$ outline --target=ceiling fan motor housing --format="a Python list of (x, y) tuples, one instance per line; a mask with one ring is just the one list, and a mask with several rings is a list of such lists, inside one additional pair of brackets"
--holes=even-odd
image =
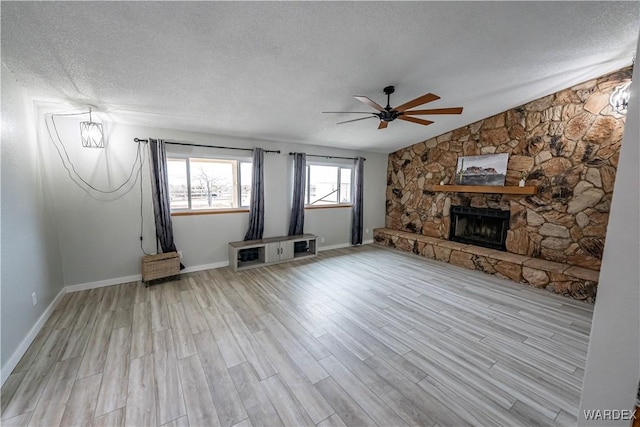
[(388, 111), (383, 111), (377, 114), (382, 121), (390, 122), (398, 118), (398, 117), (401, 113), (395, 110), (386, 110)]

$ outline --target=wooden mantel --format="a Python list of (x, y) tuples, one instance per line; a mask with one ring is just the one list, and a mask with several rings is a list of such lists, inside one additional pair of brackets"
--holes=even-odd
[(493, 186), (471, 185), (433, 185), (433, 192), (458, 192), (475, 193), (498, 194), (508, 194), (531, 195), (537, 194), (537, 186), (526, 186), (522, 187), (516, 186)]

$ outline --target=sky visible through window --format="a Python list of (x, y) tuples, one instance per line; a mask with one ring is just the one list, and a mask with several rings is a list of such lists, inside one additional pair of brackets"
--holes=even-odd
[[(251, 163), (241, 162), (234, 160), (190, 158), (192, 159), (167, 159), (167, 165), (171, 203), (171, 209), (189, 209), (189, 189), (191, 194), (191, 209), (195, 210), (204, 209), (227, 209), (248, 206), (250, 201), (252, 167)], [(240, 203), (237, 202), (240, 196)]]

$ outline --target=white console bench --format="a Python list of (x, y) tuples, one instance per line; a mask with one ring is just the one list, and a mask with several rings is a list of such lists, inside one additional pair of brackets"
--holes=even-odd
[(301, 235), (274, 237), (256, 240), (229, 242), (229, 266), (235, 271), (241, 271), (246, 269), (298, 259), (313, 257), (317, 255), (317, 236), (310, 234), (305, 234)]

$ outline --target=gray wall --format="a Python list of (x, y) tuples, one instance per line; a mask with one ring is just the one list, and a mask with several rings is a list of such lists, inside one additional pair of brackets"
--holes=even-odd
[[(282, 154), (265, 154), (265, 237), (287, 234), (291, 199), (292, 173), (292, 158), (287, 154), (291, 151), (301, 151), (311, 154), (343, 156), (365, 155), (365, 228), (369, 228), (364, 240), (372, 240), (372, 228), (383, 226), (385, 206), (386, 154), (360, 152), (306, 145), (234, 138), (164, 129), (156, 129), (113, 123), (102, 116), (108, 140), (106, 150), (84, 149), (80, 146), (77, 117), (56, 119), (56, 126), (72, 161), (81, 176), (94, 185), (105, 189), (118, 187), (128, 174), (136, 154), (136, 146), (133, 142), (134, 137), (145, 138), (150, 137), (214, 145), (281, 150)], [(122, 191), (109, 196), (85, 192), (72, 183), (42, 125), (40, 139), (50, 153), (46, 172), (52, 183), (55, 200), (56, 220), (60, 235), (63, 271), (66, 285), (78, 285), (133, 276), (140, 273), (140, 189), (138, 184), (129, 192)], [(220, 265), (228, 262), (227, 242), (243, 239), (248, 223), (248, 212), (173, 217), (174, 235), (177, 247), (183, 252), (183, 263), (188, 267)], [(347, 245), (350, 240), (350, 208), (306, 210), (305, 231), (325, 238), (321, 246)], [(156, 251), (152, 220), (148, 168), (145, 160), (142, 180), (143, 188), (144, 246), (148, 253)], [(169, 146), (171, 150), (198, 155), (228, 156), (245, 155), (250, 159), (251, 152)]]
[[(63, 288), (63, 279), (61, 267), (58, 237), (52, 212), (50, 191), (44, 185), (40, 167), (41, 159), (36, 140), (32, 104), (28, 102), (10, 72), (3, 65), (2, 72), (1, 217), (1, 280), (0, 284), (1, 302), (1, 349), (2, 381), (7, 376), (17, 360), (11, 358), (47, 308)], [(36, 306), (32, 306), (31, 293), (36, 291), (38, 302)]]
[[(631, 89), (631, 101), (627, 116), (610, 215), (597, 298), (595, 306), (578, 421), (579, 426), (595, 425), (628, 426), (629, 420), (608, 421), (586, 421), (583, 410), (629, 410), (635, 407), (635, 399), (640, 378), (640, 274), (638, 262), (640, 258), (640, 216), (639, 191), (640, 175), (638, 165), (640, 161), (639, 98), (639, 68), (636, 62)], [(636, 58), (640, 57), (640, 46)]]

